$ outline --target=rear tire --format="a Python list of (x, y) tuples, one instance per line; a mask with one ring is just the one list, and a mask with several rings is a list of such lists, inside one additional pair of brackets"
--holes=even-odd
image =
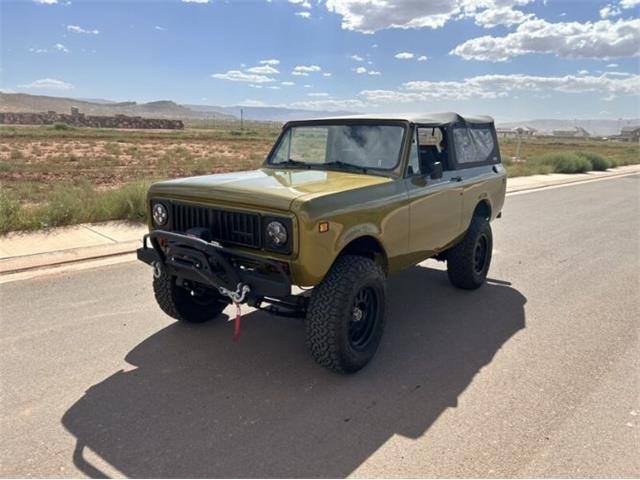
[(458, 288), (471, 290), (479, 288), (486, 280), (492, 257), (492, 231), (488, 220), (480, 216), (473, 216), (470, 226), (462, 240), (456, 245), (447, 251), (447, 271), (450, 282)]
[(192, 296), (189, 290), (177, 285), (176, 277), (168, 275), (164, 269), (162, 269), (159, 276), (153, 278), (153, 288), (156, 300), (161, 309), (169, 316), (183, 322), (192, 323), (201, 323), (215, 318), (220, 315), (229, 302), (218, 293), (210, 290), (196, 296)]
[(364, 367), (374, 357), (383, 333), (386, 308), (386, 284), (384, 271), (372, 260), (364, 257), (347, 255), (339, 258), (320, 284), (313, 290), (307, 311), (306, 322), (306, 331), (307, 345), (315, 361), (325, 367), (340, 373), (353, 373)]

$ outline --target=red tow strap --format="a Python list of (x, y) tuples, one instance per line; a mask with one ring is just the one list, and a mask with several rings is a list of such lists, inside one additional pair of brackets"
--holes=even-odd
[(234, 302), (236, 307), (236, 314), (234, 322), (234, 329), (233, 340), (234, 342), (238, 342), (240, 337), (241, 329), (241, 306), (238, 302)]

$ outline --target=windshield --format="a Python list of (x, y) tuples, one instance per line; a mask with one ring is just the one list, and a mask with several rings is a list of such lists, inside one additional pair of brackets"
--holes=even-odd
[(399, 162), (405, 127), (398, 125), (346, 125), (314, 125), (290, 127), (284, 134), (268, 161), (272, 165), (278, 165), (308, 168), (335, 168), (365, 170), (390, 170), (395, 168)]

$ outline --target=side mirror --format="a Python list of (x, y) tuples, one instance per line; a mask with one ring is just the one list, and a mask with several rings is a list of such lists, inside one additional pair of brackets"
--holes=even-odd
[(430, 178), (433, 179), (438, 179), (442, 178), (443, 174), (443, 170), (442, 163), (440, 162), (434, 162), (431, 166)]

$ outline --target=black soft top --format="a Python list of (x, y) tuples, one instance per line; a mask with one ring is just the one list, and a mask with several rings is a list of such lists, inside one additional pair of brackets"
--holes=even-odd
[(469, 125), (485, 125), (494, 123), (493, 117), (481, 115), (471, 116), (462, 116), (454, 112), (443, 112), (441, 113), (404, 113), (364, 114), (344, 116), (326, 117), (321, 117), (292, 123), (344, 121), (354, 120), (361, 121), (378, 121), (401, 121), (413, 123), (440, 126), (463, 123)]

